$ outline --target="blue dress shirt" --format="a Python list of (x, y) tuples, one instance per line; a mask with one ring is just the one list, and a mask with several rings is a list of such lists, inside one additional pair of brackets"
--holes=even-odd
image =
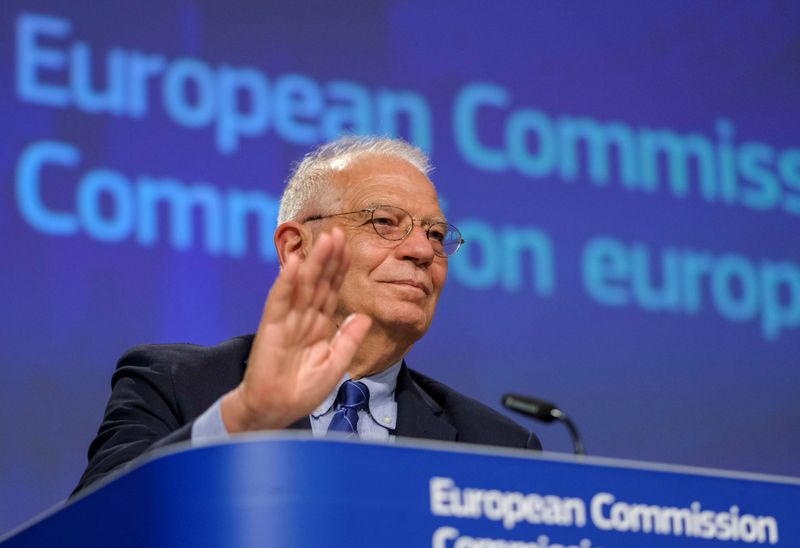
[[(375, 441), (392, 441), (396, 438), (393, 432), (396, 427), (397, 415), (397, 404), (395, 400), (395, 392), (402, 360), (381, 372), (374, 375), (357, 379), (366, 385), (370, 394), (368, 410), (360, 410), (357, 430), (360, 439)], [(221, 397), (213, 405), (196, 419), (192, 426), (191, 438), (192, 444), (199, 444), (230, 439), (230, 435), (225, 427), (221, 413)], [(335, 411), (334, 404), (340, 386), (351, 377), (346, 373), (328, 396), (310, 415), (310, 419), (313, 437), (324, 437)]]

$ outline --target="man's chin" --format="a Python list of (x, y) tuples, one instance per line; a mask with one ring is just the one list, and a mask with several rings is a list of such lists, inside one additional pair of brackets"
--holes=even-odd
[(408, 337), (413, 337), (415, 340), (421, 338), (427, 331), (430, 324), (429, 317), (422, 308), (413, 303), (401, 303), (388, 310), (384, 311), (380, 314), (374, 320), (390, 329), (399, 336)]

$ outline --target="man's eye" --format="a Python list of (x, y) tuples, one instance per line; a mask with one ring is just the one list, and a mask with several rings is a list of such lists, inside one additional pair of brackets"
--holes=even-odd
[(389, 227), (396, 227), (398, 223), (397, 219), (393, 217), (387, 216), (373, 216), (373, 224), (377, 225)]
[(430, 239), (434, 240), (438, 242), (443, 242), (445, 238), (446, 234), (441, 230), (437, 228), (431, 228), (428, 233)]

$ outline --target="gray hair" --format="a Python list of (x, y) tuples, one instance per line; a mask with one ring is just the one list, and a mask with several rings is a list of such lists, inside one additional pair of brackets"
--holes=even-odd
[(320, 197), (321, 191), (329, 186), (334, 172), (342, 169), (357, 159), (365, 155), (386, 156), (406, 161), (427, 176), (432, 170), (428, 157), (423, 151), (401, 139), (371, 136), (345, 136), (323, 145), (306, 155), (294, 168), (286, 184), (280, 203), (278, 218), (278, 224), (297, 219), (313, 200)]

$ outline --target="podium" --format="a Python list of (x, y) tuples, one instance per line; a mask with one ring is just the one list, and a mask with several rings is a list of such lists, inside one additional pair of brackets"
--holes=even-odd
[(800, 480), (796, 479), (590, 458), (577, 459), (523, 451), (431, 442), (383, 444), (277, 435), (244, 436), (231, 443), (194, 447), (180, 444), (150, 455), (121, 474), (8, 534), (0, 543), (1, 548), (58, 547), (325, 547), (543, 548), (635, 546), (800, 546)]

